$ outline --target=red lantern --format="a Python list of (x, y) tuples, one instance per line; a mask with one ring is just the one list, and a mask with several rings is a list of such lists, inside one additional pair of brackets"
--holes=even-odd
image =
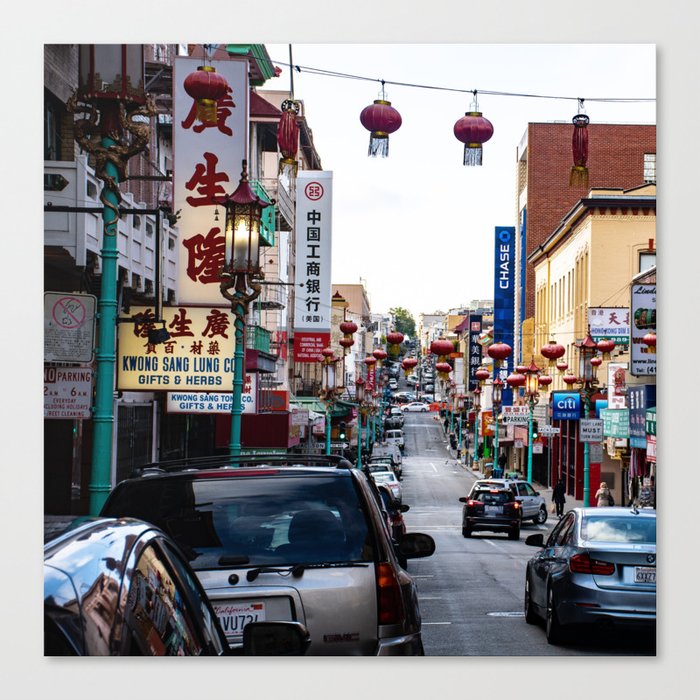
[(217, 73), (214, 67), (205, 65), (199, 67), (185, 78), (184, 88), (188, 95), (196, 101), (197, 107), (196, 116), (202, 123), (215, 123), (217, 119), (217, 101), (226, 95), (229, 88), (227, 81), (222, 75)]
[(569, 386), (571, 386), (577, 382), (577, 377), (573, 374), (569, 372), (562, 377), (563, 382)]
[(389, 344), (389, 351), (393, 354), (399, 354), (400, 346), (404, 339), (404, 334), (397, 331), (393, 331), (388, 333), (386, 337), (387, 341)]
[(568, 363), (562, 360), (558, 361), (557, 360), (556, 366), (557, 370), (561, 373), (562, 373), (568, 369)]
[(322, 359), (321, 357), (322, 361), (324, 359), (328, 362), (330, 362), (332, 357), (333, 357), (334, 352), (331, 347), (326, 347), (321, 351)]
[[(573, 117), (574, 130), (572, 138), (573, 165), (571, 169), (569, 181), (569, 186), (584, 187), (588, 188), (589, 174), (587, 166), (588, 152), (588, 132), (587, 128), (590, 120), (587, 115), (580, 113)], [(583, 107), (581, 100), (579, 104), (579, 110)]]
[(339, 340), (339, 344), (344, 348), (347, 349), (353, 346), (354, 344), (354, 339), (350, 336), (342, 336), (344, 337)]
[(542, 356), (548, 359), (550, 368), (554, 366), (557, 360), (565, 354), (566, 350), (564, 346), (558, 344), (553, 340), (551, 340), (541, 348), (540, 352)]
[(346, 335), (350, 335), (355, 333), (358, 328), (357, 324), (351, 321), (345, 321), (340, 323), (339, 327), (342, 333)]
[(438, 372), (439, 376), (443, 379), (447, 379), (449, 374), (452, 369), (451, 365), (447, 362), (439, 362), (435, 364), (435, 368)]
[(454, 347), (451, 341), (444, 339), (438, 339), (431, 342), (430, 348), (431, 352), (436, 355), (440, 358), (445, 358), (454, 351)]
[(500, 342), (496, 342), (489, 346), (486, 353), (494, 360), (496, 367), (500, 367), (503, 361), (509, 357), (512, 352), (512, 348), (508, 345)]
[(371, 132), (368, 155), (374, 157), (378, 156), (387, 157), (389, 152), (389, 135), (399, 129), (402, 123), (402, 119), (398, 111), (386, 99), (378, 99), (368, 106), (364, 108), (360, 115), (360, 121), (365, 128)]
[(610, 359), (612, 351), (613, 351), (616, 345), (615, 341), (611, 339), (607, 338), (603, 338), (597, 342), (596, 346), (598, 350), (603, 354), (603, 359), (608, 360)]
[(551, 385), (553, 380), (551, 376), (543, 374), (538, 377), (538, 384), (544, 391), (548, 390), (549, 385)]
[(418, 364), (418, 360), (415, 358), (406, 358), (402, 361), (401, 366), (404, 370), (406, 378)]
[(386, 359), (387, 357), (387, 352), (380, 348), (373, 350), (373, 355), (379, 363), (379, 366), (381, 366), (382, 361)]
[(597, 367), (601, 365), (603, 361), (602, 358), (596, 356), (596, 357), (591, 358), (590, 363), (593, 367)]
[(375, 357), (370, 356), (366, 356), (363, 361), (366, 365), (368, 368), (376, 364), (377, 361)]
[(469, 112), (455, 123), (453, 129), (455, 137), (465, 144), (463, 164), (469, 166), (482, 166), (482, 144), (489, 140), (493, 134), (493, 126), (489, 120), (483, 117), (478, 108), (475, 90), (474, 99)]
[(516, 389), (525, 385), (526, 379), (525, 374), (515, 371), (517, 372), (512, 373), (506, 378), (506, 382), (512, 389)]
[(525, 375), (529, 369), (527, 365), (521, 364), (520, 364), (516, 366), (515, 371), (516, 373), (520, 374)]
[(649, 348), (654, 348), (655, 350), (656, 344), (656, 332), (649, 332), (642, 338), (642, 342)]
[(491, 374), (485, 367), (481, 366), (474, 373), (474, 377), (483, 385), (486, 380), (490, 378)]
[(297, 119), (300, 109), (300, 103), (294, 100), (285, 100), (282, 104), (282, 115), (278, 124), (277, 133), (277, 142), (282, 157), (279, 164), (279, 173), (287, 172), (291, 178), (295, 177), (297, 172), (298, 164), (296, 157), (298, 148), (299, 134)]

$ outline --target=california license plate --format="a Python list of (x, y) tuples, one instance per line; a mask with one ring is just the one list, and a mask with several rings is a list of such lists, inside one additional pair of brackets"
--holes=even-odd
[(256, 603), (226, 604), (213, 605), (223, 631), (228, 636), (241, 636), (246, 625), (251, 622), (265, 621), (265, 605), (261, 602), (254, 602)]
[(656, 567), (635, 567), (635, 583), (656, 583)]
[(498, 506), (486, 505), (485, 508), (485, 512), (491, 514), (500, 514), (504, 511), (502, 506)]

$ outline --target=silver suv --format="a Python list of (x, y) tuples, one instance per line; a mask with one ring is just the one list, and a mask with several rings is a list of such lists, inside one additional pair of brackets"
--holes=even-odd
[(492, 478), (477, 480), (472, 487), (470, 494), (478, 488), (491, 486), (495, 486), (499, 488), (510, 488), (521, 505), (522, 511), (522, 520), (530, 520), (537, 524), (542, 524), (546, 522), (548, 516), (547, 511), (547, 506), (544, 498), (533, 487), (531, 483), (525, 480), (511, 479)]
[(408, 532), (398, 545), (392, 541), (381, 506), (381, 496), (369, 477), (345, 460), (331, 456), (263, 455), (241, 458), (220, 457), (149, 465), (140, 475), (117, 484), (103, 507), (102, 515), (136, 517), (154, 523), (172, 537), (184, 551), (212, 603), (228, 641), (234, 648), (242, 643), (244, 625), (257, 621), (298, 621), (307, 627), (311, 637), (308, 655), (423, 655), (421, 623), (415, 583), (398, 561), (431, 555), (436, 545), (430, 536)]

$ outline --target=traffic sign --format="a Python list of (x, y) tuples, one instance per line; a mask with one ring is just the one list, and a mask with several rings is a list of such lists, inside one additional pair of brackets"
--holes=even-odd
[(579, 440), (582, 442), (601, 442), (603, 438), (603, 420), (597, 419), (581, 419), (579, 422)]
[(539, 434), (544, 437), (551, 437), (560, 434), (560, 428), (555, 426), (547, 425), (540, 425), (539, 430)]
[(95, 313), (97, 299), (95, 295), (49, 292), (44, 293), (44, 362), (88, 363), (92, 361), (94, 349)]

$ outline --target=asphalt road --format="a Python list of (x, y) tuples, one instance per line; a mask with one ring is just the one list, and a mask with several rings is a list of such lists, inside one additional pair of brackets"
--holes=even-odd
[(520, 541), (510, 541), (505, 533), (475, 533), (467, 540), (461, 534), (461, 504), (457, 499), (467, 492), (476, 478), (476, 474), (450, 457), (442, 428), (434, 413), (406, 413), (404, 427), (406, 446), (403, 465), (403, 499), (411, 508), (405, 515), (408, 531), (429, 533), (436, 540), (436, 552), (432, 557), (410, 561), (407, 569), (416, 580), (423, 621), (423, 636), (426, 655), (436, 656), (607, 655), (653, 655), (655, 651), (654, 639), (648, 636), (584, 634), (566, 645), (556, 646), (548, 644), (542, 627), (526, 624), (523, 613), (523, 593), (526, 562), (537, 551), (523, 543), (527, 536), (538, 531), (547, 532), (555, 524), (551, 516), (544, 525), (523, 524)]

